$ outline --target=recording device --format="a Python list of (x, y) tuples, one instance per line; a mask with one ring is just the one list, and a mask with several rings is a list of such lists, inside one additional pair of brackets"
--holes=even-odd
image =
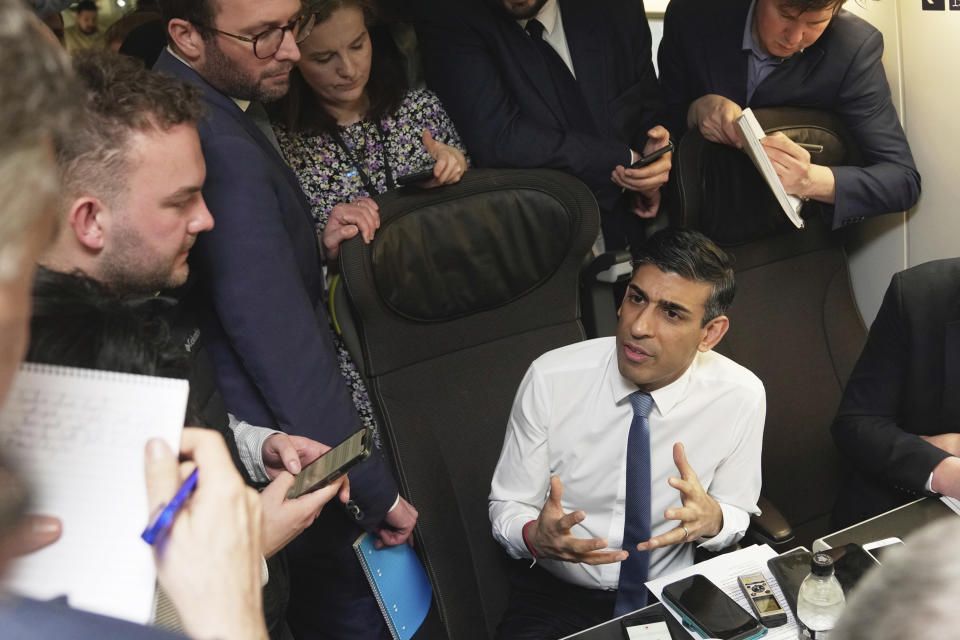
[(396, 184), (399, 186), (406, 186), (420, 183), (435, 177), (433, 172), (434, 166), (427, 167), (422, 168), (414, 172), (399, 176), (396, 180)]
[(787, 621), (787, 614), (786, 614), (761, 572), (738, 576), (738, 584), (745, 595), (755, 615), (763, 625), (769, 628), (784, 625)]
[(665, 154), (674, 150), (674, 145), (672, 142), (668, 142), (665, 146), (653, 151), (648, 154), (641, 157), (630, 166), (631, 169), (644, 167), (650, 164)]
[(665, 586), (662, 593), (662, 600), (679, 613), (685, 625), (704, 638), (716, 638), (720, 640), (751, 640), (762, 637), (767, 633), (767, 629), (708, 579), (702, 575), (696, 574)]
[(295, 482), (293, 486), (286, 494), (287, 499), (293, 499), (326, 486), (344, 474), (351, 468), (366, 459), (370, 454), (370, 435), (367, 429), (360, 429), (335, 447), (325, 453), (304, 468), (295, 477)]
[(890, 552), (903, 546), (902, 540), (896, 537), (892, 537), (868, 543), (863, 545), (864, 550), (877, 562), (882, 564), (884, 559)]
[(626, 640), (672, 640), (672, 636), (666, 621), (665, 615), (657, 612), (643, 612), (627, 616), (621, 619), (621, 624)]

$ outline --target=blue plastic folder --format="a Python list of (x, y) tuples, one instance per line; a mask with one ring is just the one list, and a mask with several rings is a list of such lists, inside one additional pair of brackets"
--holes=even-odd
[(410, 640), (427, 615), (432, 599), (432, 589), (428, 578), (414, 550), (406, 544), (378, 549), (374, 547), (375, 537), (364, 533), (352, 544), (392, 635), (395, 640)]

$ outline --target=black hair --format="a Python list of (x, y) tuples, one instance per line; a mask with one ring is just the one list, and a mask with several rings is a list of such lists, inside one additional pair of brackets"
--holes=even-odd
[[(170, 20), (175, 18), (184, 20), (200, 27), (212, 27), (220, 7), (216, 0), (160, 0), (157, 2), (165, 32)], [(205, 37), (210, 37), (209, 29), (201, 28), (201, 34)]]
[[(165, 377), (188, 378), (191, 365), (190, 357), (183, 346), (174, 340), (170, 328), (161, 315), (175, 303), (171, 300), (154, 296), (139, 298), (124, 298), (81, 272), (63, 273), (40, 267), (34, 280), (30, 343), (26, 359), (33, 362)], [(196, 412), (190, 411), (190, 418), (195, 418)]]
[(634, 251), (633, 269), (651, 263), (664, 273), (674, 273), (686, 279), (711, 284), (711, 292), (706, 302), (702, 324), (706, 325), (711, 320), (726, 313), (733, 301), (736, 289), (732, 258), (708, 238), (699, 232), (682, 228), (667, 228), (653, 234), (639, 249)]
[(827, 9), (831, 10), (833, 14), (837, 14), (846, 0), (785, 0), (784, 5), (787, 7), (796, 11), (800, 14), (810, 11), (822, 11)]
[[(365, 119), (377, 122), (394, 112), (401, 104), (408, 89), (404, 59), (396, 44), (379, 8), (372, 0), (316, 0), (307, 6), (316, 16), (317, 25), (328, 19), (333, 12), (346, 7), (357, 7), (362, 11), (371, 42), (372, 56), (370, 73), (366, 88), (369, 104)], [(296, 66), (291, 73), (290, 89), (287, 95), (279, 101), (267, 106), (271, 116), (292, 132), (302, 132), (314, 135), (334, 131), (337, 127), (336, 120), (326, 111)]]

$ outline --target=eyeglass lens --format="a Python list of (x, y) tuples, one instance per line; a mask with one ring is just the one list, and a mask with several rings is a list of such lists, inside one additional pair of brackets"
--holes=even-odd
[(308, 13), (301, 16), (294, 22), (285, 26), (271, 29), (261, 34), (254, 43), (254, 53), (258, 58), (265, 59), (274, 55), (280, 50), (286, 30), (290, 30), (296, 43), (300, 43), (310, 34), (315, 21), (315, 14)]

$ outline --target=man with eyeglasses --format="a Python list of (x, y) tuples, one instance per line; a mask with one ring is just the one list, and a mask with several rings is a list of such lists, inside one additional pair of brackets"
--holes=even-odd
[[(289, 73), (300, 56), (296, 43), (309, 35), (314, 17), (296, 0), (160, 0), (169, 43), (154, 67), (202, 88), (209, 115), (197, 126), (208, 171), (202, 194), (216, 222), (213, 230), (199, 237), (190, 255), (192, 278), (183, 299), (197, 314), (203, 341), (213, 360), (221, 393), (231, 415), (252, 424), (273, 424), (286, 432), (336, 444), (361, 427), (360, 422), (339, 367), (326, 315), (321, 256), (306, 199), (276, 146), (261, 103), (281, 98), (289, 88)], [(382, 454), (378, 452), (351, 472), (351, 498), (346, 509), (323, 509), (318, 522), (287, 547), (291, 573), (290, 625), (297, 638), (369, 638), (390, 637), (350, 545), (362, 528), (377, 535), (384, 545), (407, 543), (417, 517), (416, 510), (401, 497)], [(346, 225), (377, 215), (359, 204), (340, 215)]]

